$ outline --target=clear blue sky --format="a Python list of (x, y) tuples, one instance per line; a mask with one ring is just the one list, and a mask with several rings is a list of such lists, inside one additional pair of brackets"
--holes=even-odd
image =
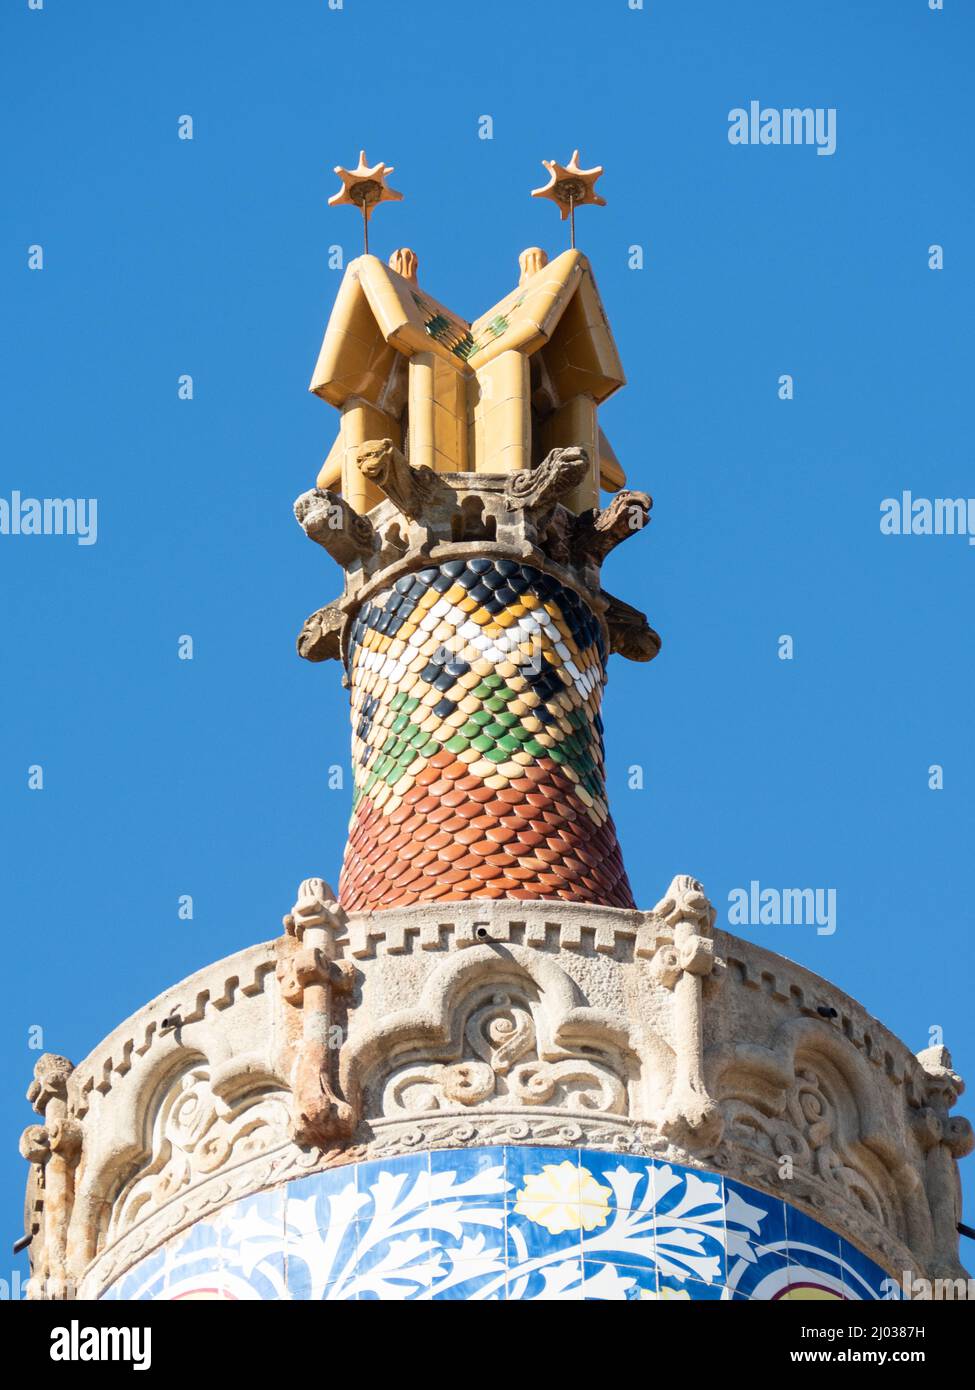
[[(46, 0), (42, 11), (8, 0), (0, 18), (3, 83), (3, 461), (0, 495), (97, 497), (98, 542), (0, 536), (5, 672), (0, 747), (7, 964), (3, 1017), (2, 1240), (19, 1234), (25, 1166), (16, 1151), (32, 1064), (28, 1029), (77, 1062), (127, 1014), (201, 965), (277, 932), (300, 878), (317, 872), (337, 882), (349, 795), (326, 788), (327, 766), (347, 758), (347, 722), (338, 669), (300, 662), (292, 644), (305, 615), (338, 593), (339, 572), (290, 515), (335, 434), (335, 412), (305, 392), (339, 276), (326, 262), (331, 243), (359, 252), (355, 213), (325, 208), (337, 165), (366, 152), (393, 165), (406, 200), (373, 218), (373, 250), (415, 247), (424, 287), (471, 318), (514, 285), (521, 248), (567, 244), (554, 208), (527, 196), (543, 180), (542, 157), (605, 164), (606, 209), (579, 212), (579, 243), (592, 260), (631, 383), (603, 409), (604, 425), (634, 484), (654, 494), (653, 527), (609, 560), (606, 586), (647, 611), (665, 646), (651, 667), (613, 660), (606, 700), (610, 792), (638, 902), (651, 907), (677, 871), (700, 876), (725, 920), (730, 890), (750, 883), (836, 889), (838, 931), (754, 926), (743, 933), (837, 981), (918, 1050), (939, 1025), (960, 1069), (975, 1079), (972, 959), (972, 602), (975, 550), (962, 538), (881, 536), (882, 498), (975, 494), (970, 420), (973, 228), (971, 82), (975, 13), (959, 0), (932, 14), (924, 1), (650, 0), (636, 13), (623, 0), (447, 3), (214, 0)], [(767, 106), (836, 107), (837, 150), (729, 145), (728, 112), (755, 99)], [(928, 270), (929, 244), (945, 246), (945, 270)], [(646, 769), (643, 792), (626, 789), (631, 763)], [(44, 246), (44, 271), (27, 270), (27, 247)], [(179, 635), (193, 635), (195, 660), (177, 660)], [(193, 402), (176, 399), (181, 373), (194, 376)], [(795, 400), (777, 398), (780, 374), (795, 376)], [(30, 764), (44, 766), (44, 791), (27, 790)], [(645, 270), (627, 269), (630, 245), (645, 247)], [(975, 1162), (968, 1160), (969, 1222), (975, 1220)], [(793, 635), (795, 660), (778, 660), (779, 635)], [(178, 920), (179, 895), (193, 895), (194, 920)], [(944, 790), (927, 788), (932, 763), (944, 765)], [(193, 142), (176, 139), (183, 114), (194, 117)], [(494, 117), (494, 140), (477, 139), (483, 114)]]

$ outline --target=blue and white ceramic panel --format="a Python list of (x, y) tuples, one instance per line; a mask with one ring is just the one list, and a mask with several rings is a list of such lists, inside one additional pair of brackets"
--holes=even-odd
[(186, 1231), (128, 1271), (103, 1297), (122, 1299), (485, 1300), (830, 1299), (871, 1300), (901, 1296), (887, 1273), (828, 1229), (787, 1204), (720, 1176), (629, 1155), (523, 1146), (437, 1151), (333, 1169), (233, 1203)]

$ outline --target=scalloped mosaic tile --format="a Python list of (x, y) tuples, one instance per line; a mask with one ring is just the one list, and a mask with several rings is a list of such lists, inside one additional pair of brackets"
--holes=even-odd
[(384, 909), (427, 901), (456, 902), (477, 897), (566, 900), (632, 908), (634, 904), (607, 804), (600, 706), (607, 654), (600, 626), (580, 596), (541, 571), (505, 558), (454, 560), (406, 576), (365, 603), (351, 627), (349, 655), (353, 731), (354, 807), (340, 885), (340, 900), (350, 910)]

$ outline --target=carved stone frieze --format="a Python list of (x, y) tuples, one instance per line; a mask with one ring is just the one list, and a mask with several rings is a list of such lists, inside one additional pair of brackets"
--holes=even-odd
[(279, 1147), (287, 1138), (290, 1115), (289, 1096), (283, 1089), (265, 1083), (229, 1100), (215, 1092), (207, 1065), (192, 1066), (174, 1078), (154, 1120), (150, 1154), (146, 1161), (115, 1195), (106, 1239), (112, 1241), (154, 1211), (214, 1173)]
[(494, 1108), (511, 1111), (525, 1106), (579, 1112), (629, 1113), (629, 1090), (636, 1077), (636, 1061), (625, 1017), (585, 1006), (570, 977), (555, 962), (523, 948), (508, 947), (502, 955), (482, 944), (445, 960), (430, 973), (414, 1006), (389, 1015), (377, 1026), (353, 1035), (341, 1052), (340, 1073), (345, 1095), (362, 1099), (362, 1121), (449, 1109)]
[(385, 1083), (382, 1099), (382, 1115), (477, 1108), (530, 1106), (624, 1114), (627, 1110), (626, 1083), (606, 1064), (591, 1056), (567, 1054), (544, 1038), (544, 1016), (536, 1021), (535, 1002), (523, 993), (492, 993), (483, 1002), (473, 1001), (462, 1029), (461, 1061), (406, 1061), (391, 1072)]

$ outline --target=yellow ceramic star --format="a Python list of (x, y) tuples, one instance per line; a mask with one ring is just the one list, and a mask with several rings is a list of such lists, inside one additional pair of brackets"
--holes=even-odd
[(342, 180), (343, 188), (328, 200), (328, 206), (334, 206), (351, 204), (360, 207), (367, 217), (376, 205), (384, 201), (401, 200), (404, 194), (388, 187), (384, 179), (394, 171), (393, 166), (387, 166), (381, 161), (372, 167), (367, 165), (365, 151), (360, 151), (358, 167), (351, 171), (336, 165), (334, 171)]
[(575, 150), (569, 163), (564, 167), (554, 160), (542, 160), (543, 166), (549, 171), (549, 182), (544, 187), (533, 190), (531, 196), (549, 198), (559, 206), (562, 221), (567, 219), (577, 206), (590, 205), (606, 206), (605, 200), (595, 192), (594, 183), (604, 173), (602, 165), (586, 171), (579, 166), (579, 151)]
[(368, 253), (368, 221), (375, 207), (382, 202), (402, 200), (404, 194), (387, 186), (384, 179), (394, 171), (392, 166), (387, 166), (381, 161), (371, 168), (366, 161), (365, 150), (360, 152), (358, 167), (351, 171), (336, 165), (334, 171), (342, 181), (342, 188), (328, 200), (328, 206), (353, 205), (359, 208), (363, 218), (366, 250)]

